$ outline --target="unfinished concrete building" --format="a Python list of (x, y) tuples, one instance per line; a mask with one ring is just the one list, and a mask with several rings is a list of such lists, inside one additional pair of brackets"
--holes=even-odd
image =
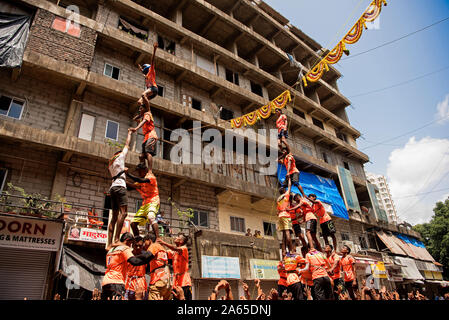
[[(21, 0), (13, 2), (1, 1), (3, 12), (30, 14), (32, 18), (29, 37), (21, 68), (0, 69), (1, 116), (0, 121), (0, 167), (2, 171), (0, 185), (6, 188), (6, 181), (23, 187), (30, 193), (37, 192), (49, 198), (64, 197), (74, 210), (79, 206), (98, 208), (97, 213), (108, 217), (108, 189), (111, 184), (106, 162), (117, 149), (114, 144), (123, 143), (137, 108), (136, 102), (144, 88), (144, 77), (135, 64), (150, 62), (153, 42), (160, 44), (155, 58), (159, 96), (151, 101), (159, 140), (154, 165), (161, 195), (161, 209), (166, 219), (177, 218), (177, 210), (194, 209), (193, 223), (203, 232), (192, 232), (191, 261), (194, 298), (205, 298), (216, 283), (213, 275), (204, 276), (206, 258), (212, 256), (237, 257), (241, 280), (254, 278), (254, 260), (279, 260), (279, 243), (275, 230), (277, 219), (274, 202), (277, 189), (277, 177), (260, 174), (264, 169), (254, 164), (193, 165), (175, 164), (170, 161), (170, 133), (177, 128), (192, 129), (194, 121), (223, 132), (231, 127), (229, 120), (266, 104), (296, 82), (299, 69), (290, 65), (289, 54), (308, 70), (320, 59), (321, 46), (262, 1), (234, 0), (168, 0), (162, 1), (100, 0)], [(351, 126), (345, 110), (351, 103), (338, 89), (337, 81), (342, 75), (332, 67), (318, 82), (290, 89), (293, 99), (284, 109), (290, 122), (289, 139), (298, 169), (334, 180), (341, 191), (338, 175), (339, 167), (349, 171), (360, 206), (368, 209), (368, 213), (350, 209), (348, 221), (336, 217), (337, 239), (351, 245), (355, 252), (366, 250), (380, 251), (374, 233), (375, 228), (402, 232), (418, 237), (416, 233), (389, 224), (370, 212), (372, 205), (363, 166), (370, 158), (357, 149), (358, 130)], [(91, 256), (104, 256), (104, 243), (76, 241), (66, 236), (65, 245), (81, 254), (88, 251)], [(140, 132), (133, 140), (127, 165), (133, 168), (137, 163), (143, 136)], [(128, 212), (136, 212), (141, 197), (134, 192), (129, 194)], [(275, 128), (273, 117), (256, 125), (257, 130)], [(244, 237), (247, 228), (261, 231), (263, 239)], [(261, 276), (263, 288), (275, 287), (276, 279)], [(229, 281), (237, 297), (238, 280)], [(72, 13), (74, 6), (80, 15)]]

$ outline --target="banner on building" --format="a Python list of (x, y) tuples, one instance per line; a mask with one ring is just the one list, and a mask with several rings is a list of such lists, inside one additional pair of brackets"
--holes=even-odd
[(337, 166), (338, 175), (343, 194), (343, 196), (346, 206), (350, 210), (352, 210), (357, 212), (361, 212), (359, 203), (354, 185), (352, 177), (351, 172), (343, 167)]
[(378, 261), (378, 262), (370, 264), (371, 270), (371, 272), (374, 278), (385, 279), (387, 279), (388, 278), (384, 263), (380, 261)]
[(61, 244), (63, 223), (42, 219), (34, 219), (16, 216), (0, 216), (0, 246), (7, 247), (25, 249), (29, 249), (49, 251), (58, 251)]
[(278, 280), (279, 280), (279, 275), (277, 271), (277, 267), (278, 261), (273, 260), (251, 259), (250, 260), (250, 267), (252, 279)]
[(211, 278), (222, 279), (227, 278), (236, 279), (240, 279), (240, 265), (238, 257), (230, 257), (212, 256), (208, 256), (202, 255), (202, 278)]
[(68, 238), (69, 240), (90, 242), (106, 244), (107, 242), (108, 233), (107, 230), (90, 228), (82, 228), (74, 226), (72, 226), (69, 233)]

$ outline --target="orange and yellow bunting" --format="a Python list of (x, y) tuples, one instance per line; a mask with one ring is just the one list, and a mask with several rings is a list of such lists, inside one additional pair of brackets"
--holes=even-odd
[(341, 59), (342, 55), (346, 50), (345, 44), (353, 44), (357, 42), (362, 35), (364, 27), (367, 30), (366, 22), (373, 22), (380, 14), (382, 9), (382, 5), (387, 5), (386, 0), (373, 0), (371, 3), (354, 25), (333, 50), (332, 50), (316, 65), (302, 78), (304, 85), (307, 86), (307, 81), (314, 82), (318, 81), (322, 76), (325, 70), (329, 71), (328, 64), (335, 64)]
[(289, 90), (286, 90), (276, 98), (268, 104), (263, 106), (256, 110), (237, 118), (232, 119), (230, 120), (232, 128), (239, 128), (243, 126), (253, 125), (257, 123), (258, 120), (263, 119), (268, 119), (272, 113), (275, 113), (275, 109), (280, 109), (285, 107), (287, 103), (291, 101), (291, 95)]

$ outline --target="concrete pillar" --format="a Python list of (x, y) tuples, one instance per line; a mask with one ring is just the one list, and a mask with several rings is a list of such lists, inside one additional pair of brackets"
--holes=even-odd
[(254, 58), (254, 64), (257, 68), (261, 68), (259, 66), (259, 60), (257, 55), (255, 55)]
[(177, 10), (174, 15), (174, 22), (179, 25), (182, 26), (182, 24), (183, 14), (181, 10)]
[(51, 191), (51, 198), (49, 199), (56, 199), (57, 194), (58, 195), (64, 198), (67, 182), (67, 177), (69, 168), (67, 166), (59, 164), (58, 162), (53, 183)]
[(231, 44), (231, 48), (230, 51), (236, 55), (238, 55), (238, 49), (237, 44), (238, 43), (234, 42)]
[(82, 101), (78, 100), (80, 98), (78, 98), (73, 97), (71, 101), (69, 106), (69, 110), (68, 110), (64, 128), (64, 134), (71, 136), (75, 136), (76, 135), (80, 120), (81, 115), (81, 111)]

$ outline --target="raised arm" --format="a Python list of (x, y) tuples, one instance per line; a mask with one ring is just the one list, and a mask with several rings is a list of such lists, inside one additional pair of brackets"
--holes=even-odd
[(157, 242), (171, 250), (178, 252), (180, 254), (182, 253), (182, 249), (170, 244), (165, 242), (160, 238), (159, 238), (155, 241)]
[(158, 47), (158, 43), (156, 42), (154, 42), (153, 46), (154, 50), (153, 48), (153, 53), (151, 63), (152, 67), (154, 63), (155, 54)]
[(131, 175), (128, 171), (127, 169), (126, 171), (127, 167), (125, 170), (126, 177), (127, 176), (133, 180), (134, 181), (140, 183), (147, 183), (151, 182), (150, 180), (146, 178), (142, 178)]
[(140, 255), (134, 256), (131, 257), (127, 259), (127, 263), (128, 262), (134, 266), (137, 266), (144, 265), (150, 262), (154, 257), (154, 256), (151, 252), (147, 251), (143, 251)]

